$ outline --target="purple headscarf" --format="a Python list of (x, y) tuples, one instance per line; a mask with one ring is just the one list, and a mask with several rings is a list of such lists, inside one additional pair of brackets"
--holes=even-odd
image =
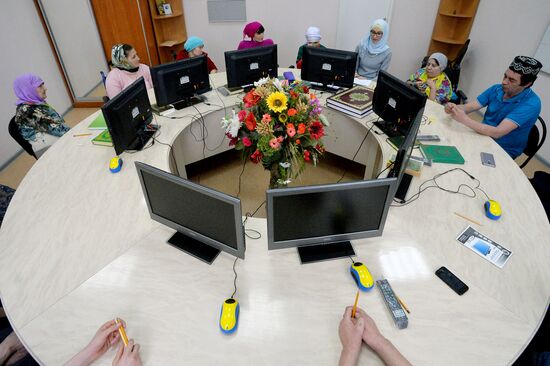
[(243, 39), (245, 35), (246, 36), (250, 37), (252, 39), (257, 30), (262, 26), (260, 22), (255, 21), (247, 24), (246, 25), (243, 31)]
[(15, 79), (13, 83), (13, 89), (15, 94), (18, 99), (16, 102), (16, 105), (25, 104), (41, 104), (45, 102), (45, 100), (41, 98), (37, 92), (37, 88), (44, 83), (41, 78), (33, 74), (28, 73), (22, 75)]

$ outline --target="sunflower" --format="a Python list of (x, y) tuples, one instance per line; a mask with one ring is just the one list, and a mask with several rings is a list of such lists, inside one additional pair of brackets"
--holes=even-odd
[(280, 113), (281, 112), (287, 109), (287, 98), (285, 94), (281, 92), (274, 92), (268, 96), (267, 101), (268, 108), (274, 112)]

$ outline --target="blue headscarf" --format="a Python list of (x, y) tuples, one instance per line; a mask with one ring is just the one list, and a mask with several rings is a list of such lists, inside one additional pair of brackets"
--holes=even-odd
[(370, 35), (370, 32), (362, 39), (360, 44), (363, 49), (367, 49), (369, 53), (374, 54), (380, 54), (390, 48), (386, 43), (389, 35), (389, 26), (387, 22), (383, 19), (377, 19), (371, 24), (370, 31), (374, 28), (378, 28), (382, 30), (383, 34), (380, 40), (376, 43), (372, 42)]
[(204, 42), (201, 38), (194, 36), (192, 36), (188, 38), (184, 45), (184, 49), (188, 52), (192, 51), (193, 49), (197, 47), (204, 46)]

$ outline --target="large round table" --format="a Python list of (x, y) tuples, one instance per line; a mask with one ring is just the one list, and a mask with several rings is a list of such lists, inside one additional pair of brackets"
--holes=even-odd
[[(72, 134), (85, 133), (95, 114), (84, 120), (49, 149), (31, 169), (16, 191), (0, 231), (0, 292), (7, 315), (20, 338), (40, 364), (60, 365), (87, 344), (101, 323), (116, 316), (126, 319), (128, 335), (142, 345), (141, 354), (145, 365), (211, 365), (215, 364), (256, 365), (336, 365), (341, 349), (337, 331), (344, 307), (353, 303), (357, 287), (349, 273), (350, 259), (345, 259), (301, 265), (294, 249), (267, 251), (266, 219), (249, 218), (245, 228), (260, 231), (261, 239), (247, 239), (246, 259), (236, 262), (238, 292), (241, 314), (237, 332), (227, 337), (217, 327), (221, 303), (233, 293), (233, 257), (223, 252), (210, 266), (166, 244), (173, 230), (150, 219), (134, 164), (137, 160), (185, 176), (185, 165), (226, 150), (219, 121), (235, 104), (240, 96), (221, 97), (214, 89), (225, 83), (225, 73), (212, 75), (213, 91), (206, 94), (209, 103), (196, 106), (202, 112), (208, 132), (207, 144), (219, 148), (203, 151), (203, 143), (195, 138), (199, 128), (194, 107), (174, 113), (182, 119), (155, 118), (162, 130), (158, 140), (173, 146), (157, 144), (135, 154), (123, 153), (124, 167), (118, 174), (109, 173), (108, 164), (114, 149), (92, 145), (89, 138), (75, 138)], [(391, 207), (382, 237), (352, 241), (359, 260), (364, 261), (375, 278), (386, 278), (410, 309), (408, 329), (397, 330), (377, 288), (360, 296), (359, 305), (373, 317), (380, 329), (414, 365), (506, 365), (517, 358), (537, 330), (547, 308), (550, 296), (550, 225), (541, 204), (521, 169), (495, 142), (451, 120), (439, 105), (428, 101), (420, 134), (438, 134), (443, 139), (440, 144), (457, 146), (467, 163), (459, 166), (478, 179), (489, 196), (500, 202), (504, 213), (498, 222), (484, 216), (483, 205), (486, 199), (479, 191), (475, 199), (430, 188), (409, 206)], [(325, 108), (332, 125), (325, 141), (328, 151), (351, 160), (371, 125), (374, 116), (359, 120)], [(469, 224), (514, 253), (502, 270), (459, 243), (455, 237)], [(378, 174), (394, 151), (381, 132), (373, 127), (355, 160), (366, 166), (365, 179)], [(459, 297), (433, 274), (441, 266), (446, 266), (470, 286), (467, 293)], [(456, 166), (444, 164), (423, 167), (420, 178), (414, 178), (408, 195), (415, 193), (420, 183)], [(457, 170), (442, 177), (438, 184), (452, 190), (462, 183), (475, 186), (474, 180)], [(378, 357), (364, 345), (359, 365), (382, 364)], [(494, 153), (496, 169), (481, 165), (481, 151)], [(115, 351), (110, 351), (95, 364), (110, 365)], [(453, 213), (457, 212), (483, 225), (473, 225)]]

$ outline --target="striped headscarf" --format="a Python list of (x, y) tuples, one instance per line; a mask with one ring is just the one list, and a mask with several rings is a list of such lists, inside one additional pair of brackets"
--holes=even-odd
[(117, 44), (112, 47), (112, 62), (115, 67), (126, 70), (132, 70), (136, 68), (130, 64), (126, 56), (124, 48), (132, 47), (122, 43), (121, 44)]

